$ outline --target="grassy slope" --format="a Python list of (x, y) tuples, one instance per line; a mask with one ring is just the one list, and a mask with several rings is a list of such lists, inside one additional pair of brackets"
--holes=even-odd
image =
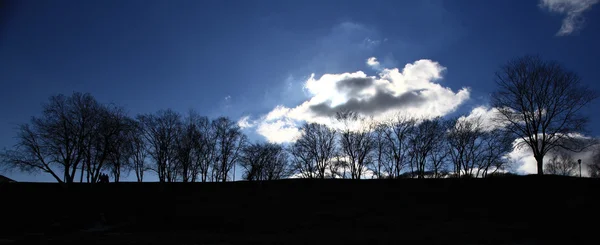
[[(56, 244), (93, 242), (103, 244), (141, 243), (166, 244), (214, 243), (223, 244), (275, 243), (306, 244), (367, 244), (378, 243), (433, 244), (548, 244), (557, 243), (580, 244), (598, 236), (600, 209), (598, 194), (600, 180), (570, 178), (525, 176), (521, 177), (500, 177), (489, 179), (467, 179), (419, 180), (413, 179), (391, 180), (286, 180), (266, 182), (204, 183), (185, 184), (125, 183), (92, 186), (83, 184), (64, 189), (56, 184), (17, 183), (0, 185), (1, 223), (0, 237), (15, 239), (44, 239)], [(100, 212), (105, 213), (107, 225), (128, 224), (117, 229), (105, 232), (78, 232), (98, 222)], [(42, 231), (45, 235), (33, 235)]]

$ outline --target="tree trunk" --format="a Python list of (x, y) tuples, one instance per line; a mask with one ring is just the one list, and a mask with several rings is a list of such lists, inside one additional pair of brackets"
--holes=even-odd
[(119, 182), (120, 176), (120, 168), (114, 171), (114, 182), (117, 183)]
[(64, 178), (63, 178), (65, 183), (72, 183), (72, 179), (71, 181), (69, 170), (70, 170), (70, 165), (66, 165), (68, 166), (65, 166), (64, 173)]
[(542, 175), (544, 174), (543, 169), (543, 156), (535, 156), (535, 157), (537, 164), (537, 173), (538, 175)]

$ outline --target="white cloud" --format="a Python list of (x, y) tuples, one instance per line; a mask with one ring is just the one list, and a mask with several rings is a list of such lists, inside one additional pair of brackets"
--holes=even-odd
[(582, 28), (584, 21), (583, 12), (590, 9), (593, 5), (598, 3), (600, 0), (540, 0), (539, 7), (547, 10), (551, 12), (562, 14), (566, 15), (563, 20), (562, 25), (560, 29), (555, 35), (560, 36), (568, 35)]
[(282, 143), (293, 142), (299, 137), (301, 132), (296, 125), (296, 123), (289, 119), (278, 119), (274, 120), (264, 120), (258, 125), (257, 132), (266, 138), (269, 142), (274, 143)]
[(379, 69), (380, 65), (380, 62), (375, 58), (377, 57), (371, 57), (367, 59), (366, 64), (371, 67), (375, 69)]
[(499, 128), (503, 126), (497, 119), (500, 115), (498, 110), (495, 108), (491, 108), (488, 106), (479, 106), (471, 110), (468, 116), (462, 116), (457, 120), (463, 120), (472, 121), (479, 120), (481, 123), (483, 129), (488, 131)]
[(419, 60), (410, 64), (406, 64), (402, 71), (396, 68), (392, 69), (384, 69), (376, 76), (368, 76), (362, 71), (338, 74), (325, 74), (318, 78), (313, 74), (305, 83), (304, 89), (309, 93), (310, 98), (297, 106), (292, 108), (279, 105), (266, 115), (261, 117), (257, 131), (271, 142), (289, 142), (294, 140), (299, 134), (298, 126), (303, 122), (313, 122), (325, 124), (332, 127), (336, 124), (333, 117), (337, 111), (351, 110), (361, 115), (372, 117), (375, 121), (384, 120), (397, 113), (401, 112), (410, 116), (429, 118), (437, 116), (442, 116), (454, 111), (460, 105), (469, 98), (470, 92), (468, 88), (463, 88), (456, 92), (435, 82), (442, 78), (442, 73), (447, 69), (438, 63), (430, 60)]
[(264, 120), (269, 121), (271, 121), (279, 119), (285, 116), (290, 110), (290, 109), (283, 106), (279, 105), (265, 116)]
[(242, 129), (251, 128), (255, 126), (255, 123), (250, 121), (250, 117), (248, 116), (244, 116), (238, 120), (237, 125)]

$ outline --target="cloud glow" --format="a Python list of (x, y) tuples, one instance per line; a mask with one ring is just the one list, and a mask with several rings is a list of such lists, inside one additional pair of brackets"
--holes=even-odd
[[(463, 88), (455, 92), (451, 88), (445, 87), (438, 83), (446, 69), (435, 61), (423, 59), (406, 65), (402, 68), (383, 69), (375, 76), (369, 76), (361, 71), (337, 74), (325, 74), (319, 77), (313, 74), (305, 81), (304, 88), (310, 98), (294, 107), (277, 106), (271, 111), (257, 120), (257, 132), (265, 137), (268, 141), (277, 143), (292, 142), (299, 133), (298, 127), (304, 122), (322, 123), (331, 127), (336, 127), (335, 114), (342, 111), (353, 111), (363, 116), (372, 118), (376, 121), (385, 120), (398, 113), (402, 113), (412, 117), (429, 118), (445, 115), (454, 111), (469, 98), (470, 92), (469, 88)], [(366, 61), (371, 64), (379, 64), (374, 57)]]

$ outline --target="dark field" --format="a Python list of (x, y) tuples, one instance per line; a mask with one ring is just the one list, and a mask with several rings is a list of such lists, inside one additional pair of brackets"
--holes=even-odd
[(553, 177), (521, 176), (484, 179), (441, 179), (361, 180), (287, 180), (263, 182), (199, 183), (188, 184), (130, 183), (95, 185), (80, 184), (64, 188), (57, 184), (17, 183), (0, 185), (0, 244), (281, 244), (600, 244), (600, 202), (598, 198), (600, 180)]

